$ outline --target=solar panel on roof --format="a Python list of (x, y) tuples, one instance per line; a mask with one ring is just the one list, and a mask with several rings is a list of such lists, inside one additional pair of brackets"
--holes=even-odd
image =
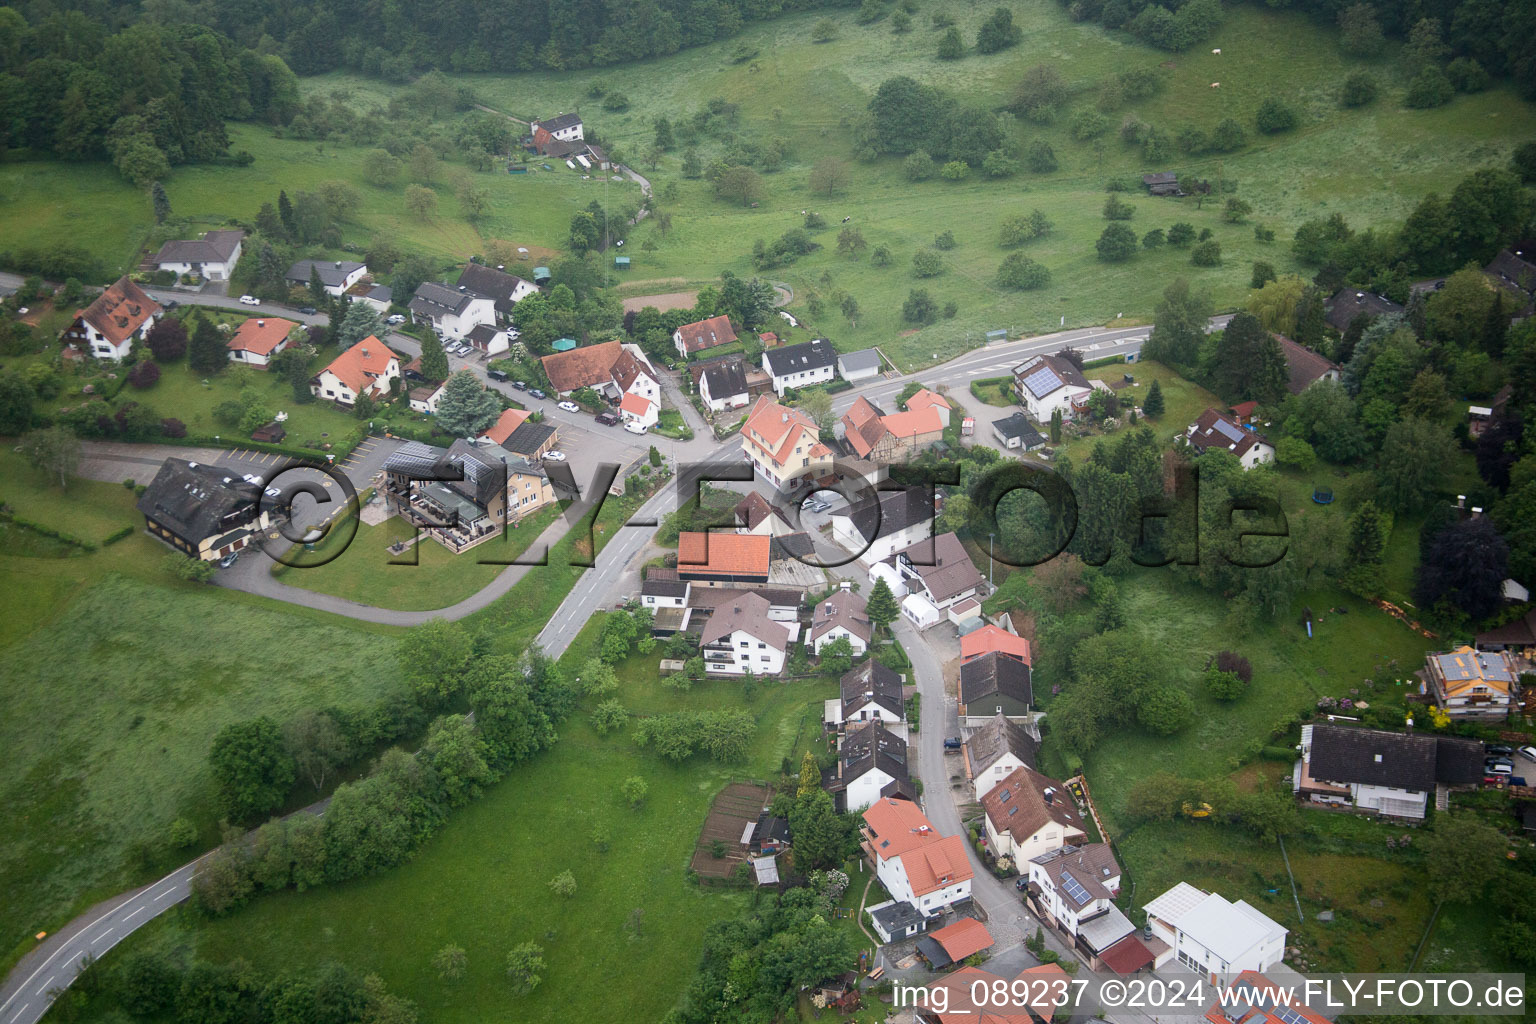
[(1244, 433), (1242, 430), (1225, 420), (1218, 419), (1214, 425), (1214, 429), (1218, 431), (1230, 441), (1237, 442), (1243, 439)]
[(1280, 1006), (1271, 1011), (1273, 1016), (1284, 1024), (1308, 1024), (1307, 1019), (1302, 1013), (1292, 1007)]
[(1047, 395), (1064, 385), (1056, 373), (1048, 366), (1044, 366), (1025, 377), (1025, 387), (1038, 397)]
[(1062, 888), (1073, 900), (1079, 907), (1086, 905), (1091, 900), (1088, 892), (1075, 878), (1068, 870), (1062, 870)]

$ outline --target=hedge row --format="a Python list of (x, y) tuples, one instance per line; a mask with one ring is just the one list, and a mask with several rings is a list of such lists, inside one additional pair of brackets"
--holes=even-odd
[[(0, 517), (11, 523), (39, 534), (80, 548), (86, 551), (94, 551), (98, 549), (98, 544), (65, 532), (43, 523), (33, 521), (17, 515), (11, 511), (6, 509), (0, 512)], [(4, 509), (4, 503), (0, 500), (0, 509)], [(127, 531), (131, 533), (133, 528), (128, 526)]]

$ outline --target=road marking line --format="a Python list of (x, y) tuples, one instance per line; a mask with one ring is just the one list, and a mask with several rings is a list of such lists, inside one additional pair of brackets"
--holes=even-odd
[(7, 1024), (14, 1024), (14, 1023), (30, 1005), (30, 1003), (26, 1003), (21, 1006), (14, 1015), (10, 1018), (10, 1022)]
[(124, 919), (126, 921), (130, 920), (147, 909), (147, 906), (140, 906), (126, 916)]
[(93, 945), (111, 935), (115, 929), (110, 927), (103, 932), (97, 935), (94, 939), (90, 940), (90, 944)]
[(175, 888), (174, 885), (154, 897), (155, 901), (158, 901), (175, 892)]

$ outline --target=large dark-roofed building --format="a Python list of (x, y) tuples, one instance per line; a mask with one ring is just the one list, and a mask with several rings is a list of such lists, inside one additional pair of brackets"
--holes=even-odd
[(246, 547), (268, 526), (268, 512), (260, 507), (260, 485), (247, 483), (231, 469), (177, 459), (167, 459), (137, 504), (151, 534), (192, 558), (216, 560)]

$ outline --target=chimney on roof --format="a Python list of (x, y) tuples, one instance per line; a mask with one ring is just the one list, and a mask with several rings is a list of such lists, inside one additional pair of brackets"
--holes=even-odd
[(335, 269), (342, 269), (342, 261), (335, 261)]
[(264, 319), (259, 319), (256, 321), (259, 327), (264, 327), (265, 324)]
[(361, 350), (362, 357), (366, 358), (369, 353), (368, 347), (363, 347)]
[(1463, 494), (1457, 494), (1456, 507), (1459, 509), (1465, 509), (1466, 496)]

